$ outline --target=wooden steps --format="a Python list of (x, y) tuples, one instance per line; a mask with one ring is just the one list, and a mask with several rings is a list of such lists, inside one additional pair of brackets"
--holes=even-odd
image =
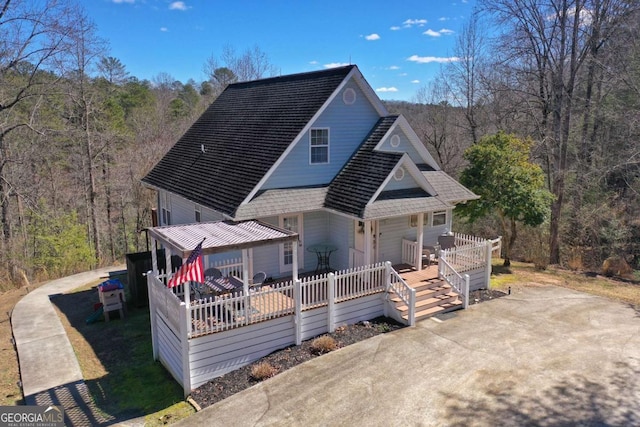
[[(458, 298), (459, 294), (452, 290), (450, 286), (442, 280), (437, 278), (433, 278), (409, 284), (416, 290), (416, 304), (415, 313), (416, 321), (421, 320), (439, 314), (462, 308), (462, 301)], [(396, 308), (403, 319), (408, 320), (409, 314), (409, 307), (398, 297), (392, 297), (390, 300), (395, 303)]]

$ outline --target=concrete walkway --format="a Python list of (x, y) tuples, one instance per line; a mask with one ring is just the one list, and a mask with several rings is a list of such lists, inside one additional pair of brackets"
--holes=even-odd
[(110, 272), (122, 270), (123, 266), (106, 268), (78, 274), (49, 282), (27, 294), (16, 304), (11, 316), (13, 333), (17, 348), (23, 392), (27, 405), (62, 405), (68, 418), (67, 425), (85, 426), (102, 424), (108, 421), (97, 411), (89, 395), (75, 354), (60, 320), (50, 300), (51, 296), (68, 292), (85, 284), (108, 277)]
[(419, 322), (418, 326), (375, 337), (314, 359), (220, 402), (176, 424), (180, 426), (288, 426), (400, 426), (413, 425), (430, 426), (611, 425), (620, 426), (640, 425), (640, 312), (632, 307), (603, 298), (552, 286), (515, 287), (512, 295), (473, 306), (467, 310), (444, 315), (441, 322), (429, 319)]

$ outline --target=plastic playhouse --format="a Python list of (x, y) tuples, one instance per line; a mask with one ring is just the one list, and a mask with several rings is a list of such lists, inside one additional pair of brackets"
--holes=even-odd
[(119, 279), (110, 279), (98, 285), (98, 291), (100, 303), (96, 305), (94, 313), (85, 320), (87, 324), (93, 323), (99, 320), (104, 315), (105, 321), (109, 321), (109, 313), (113, 311), (119, 311), (120, 319), (124, 318), (124, 308), (126, 302), (123, 283), (121, 283)]

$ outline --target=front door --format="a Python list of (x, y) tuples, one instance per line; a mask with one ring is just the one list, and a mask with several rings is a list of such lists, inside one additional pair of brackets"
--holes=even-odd
[[(299, 245), (298, 252), (298, 266), (301, 267), (304, 265), (303, 236), (303, 214), (297, 214), (295, 215), (288, 215), (280, 216), (279, 221), (279, 226), (284, 229), (298, 233), (299, 239), (297, 243)], [(282, 273), (291, 272), (293, 263), (293, 246), (296, 242), (287, 242), (280, 245), (279, 251), (280, 267), (280, 272)]]
[[(366, 256), (364, 255), (368, 252), (366, 247), (365, 226), (366, 223), (362, 221), (356, 220), (354, 224), (354, 251), (352, 251), (350, 263), (351, 267), (355, 267), (364, 265), (366, 261)], [(372, 264), (378, 261), (378, 221), (369, 221), (369, 227), (371, 234), (371, 243), (369, 249)]]

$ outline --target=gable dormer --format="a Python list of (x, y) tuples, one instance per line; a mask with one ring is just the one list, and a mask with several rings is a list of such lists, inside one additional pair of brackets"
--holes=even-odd
[(345, 165), (364, 138), (386, 110), (380, 101), (359, 72), (356, 67), (307, 125), (267, 175), (257, 191), (280, 188), (327, 185)]
[(416, 165), (424, 165), (424, 169), (429, 170), (440, 170), (439, 166), (428, 151), (413, 129), (404, 117), (401, 114), (385, 136), (382, 138), (375, 148), (376, 150), (388, 152), (397, 152), (406, 153)]

